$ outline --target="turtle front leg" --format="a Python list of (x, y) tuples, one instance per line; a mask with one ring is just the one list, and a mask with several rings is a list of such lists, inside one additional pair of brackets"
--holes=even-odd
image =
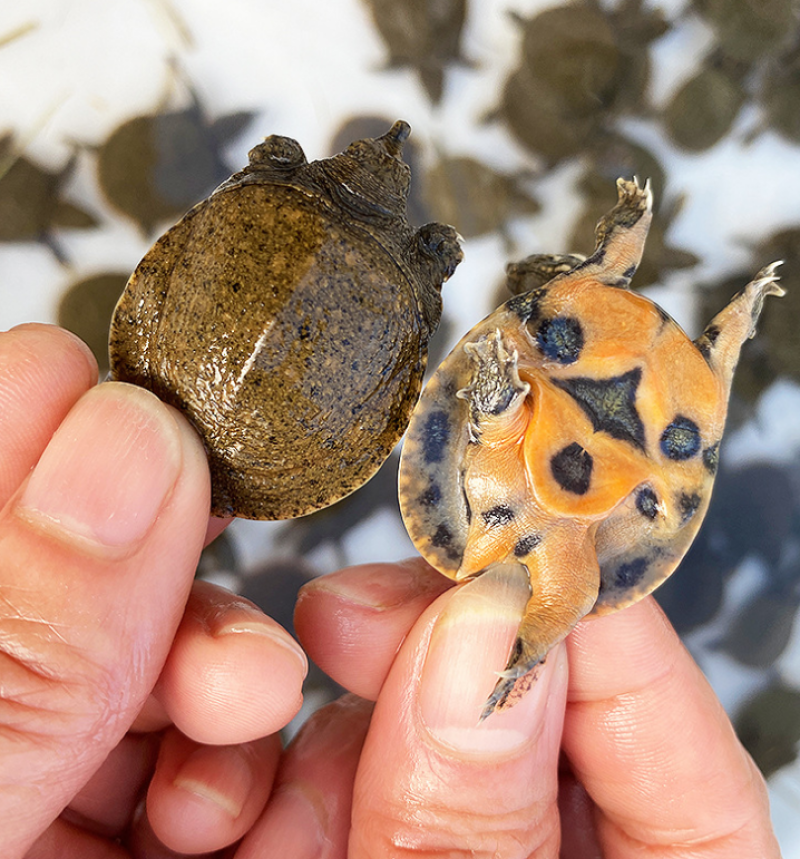
[(649, 181), (640, 189), (637, 179), (627, 180), (620, 178), (617, 182), (618, 202), (598, 223), (595, 231), (596, 245), (594, 253), (582, 264), (564, 277), (589, 277), (607, 285), (627, 288), (641, 260), (645, 242), (652, 218), (652, 194)]
[(468, 384), (456, 393), (458, 398), (466, 400), (469, 405), (471, 441), (492, 446), (504, 444), (521, 435), (524, 430), (527, 416), (524, 412), (524, 402), (530, 390), (530, 384), (521, 380), (518, 371), (518, 356), (516, 350), (509, 351), (499, 330), (494, 330), (477, 340), (464, 344), (464, 350), (471, 360), (473, 365)]
[(531, 579), (531, 595), (506, 667), (487, 702), (481, 718), (485, 719), (495, 710), (511, 707), (535, 680), (535, 674), (526, 683), (526, 676), (541, 663), (552, 648), (566, 637), (580, 620), (590, 612), (597, 600), (600, 578), (599, 567), (593, 551), (583, 550), (572, 551), (567, 535), (552, 533), (524, 559)]

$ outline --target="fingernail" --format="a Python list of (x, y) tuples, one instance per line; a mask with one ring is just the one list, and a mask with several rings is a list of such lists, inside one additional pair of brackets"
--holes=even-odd
[[(382, 564), (376, 563), (354, 566), (314, 580), (303, 587), (320, 589), (340, 597), (351, 603), (378, 610), (386, 609), (406, 603), (411, 595), (418, 595), (425, 592), (440, 589), (438, 581), (422, 573), (420, 567), (421, 559), (412, 559), (396, 564)], [(447, 580), (442, 577), (441, 589), (447, 586)]]
[(109, 547), (117, 548), (134, 544), (146, 535), (157, 517), (178, 476), (181, 460), (180, 430), (168, 411), (149, 391), (119, 383), (104, 383), (94, 388), (82, 397), (53, 436), (33, 472), (17, 506), (17, 513), (49, 528)]
[(224, 749), (213, 746), (200, 746), (185, 760), (173, 782), (173, 786), (216, 805), (235, 820), (240, 814), (253, 787), (253, 773), (249, 761), (238, 747), (234, 746)]
[(303, 672), (303, 676), (307, 676), (308, 668), (308, 663), (306, 655), (298, 643), (281, 627), (277, 623), (273, 624), (263, 619), (263, 615), (256, 616), (253, 612), (249, 618), (244, 612), (235, 619), (231, 620), (213, 632), (215, 636), (221, 636), (242, 634), (255, 635), (265, 638), (295, 659)]
[(496, 711), (481, 722), (482, 711), (498, 679), (498, 673), (504, 669), (530, 594), (527, 576), (509, 570), (489, 571), (458, 590), (435, 623), (422, 672), (419, 693), (420, 716), (434, 739), (458, 751), (470, 753), (495, 753), (510, 752), (522, 747), (536, 735), (548, 695), (551, 677), (559, 661), (553, 652), (539, 669), (539, 676), (518, 703), (506, 710)]
[(259, 827), (258, 845), (269, 847), (268, 852), (258, 854), (273, 857), (291, 857), (291, 859), (317, 859), (321, 856), (326, 840), (323, 827), (317, 808), (301, 788), (290, 787), (278, 791), (270, 800), (267, 811)]

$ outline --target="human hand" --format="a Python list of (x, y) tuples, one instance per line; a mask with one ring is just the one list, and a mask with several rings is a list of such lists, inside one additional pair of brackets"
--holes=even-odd
[[(712, 690), (652, 597), (613, 615), (585, 621), (549, 655), (534, 686), (517, 705), (478, 724), (481, 708), (506, 660), (519, 618), (497, 592), (487, 601), (479, 585), (446, 590), (450, 583), (419, 560), (396, 565), (369, 565), (344, 570), (306, 585), (298, 603), (294, 625), (310, 656), (338, 682), (376, 704), (354, 779), (349, 850), (331, 810), (350, 804), (349, 786), (327, 779), (326, 754), (344, 748), (351, 734), (347, 713), (327, 712), (322, 740), (312, 721), (303, 731), (296, 763), (291, 746), (277, 788), (305, 802), (307, 826), (292, 834), (269, 811), (241, 847), (236, 859), (254, 859), (272, 838), (279, 842), (285, 855), (381, 859), (395, 856), (592, 857), (778, 857), (763, 779), (741, 745)], [(326, 850), (302, 852), (315, 829)]]
[(269, 795), (281, 748), (276, 733), (299, 709), (307, 660), (288, 634), (248, 602), (211, 585), (192, 582), (196, 563), (206, 535), (221, 530), (219, 522), (209, 525), (209, 476), (202, 445), (185, 420), (146, 391), (113, 382), (97, 386), (97, 367), (89, 351), (71, 335), (51, 326), (25, 325), (0, 335), (0, 852), (3, 857), (70, 857), (173, 856), (156, 838), (181, 851), (212, 851), (238, 840), (258, 818)]
[[(275, 733), (297, 709), (305, 664), (287, 635), (244, 600), (190, 580), (207, 526), (208, 477), (201, 446), (181, 417), (139, 390), (108, 384), (83, 397), (97, 378), (92, 360), (71, 337), (47, 326), (26, 326), (0, 336), (2, 415), (0, 419), (0, 596), (0, 786), (0, 831), (5, 856), (20, 856), (42, 830), (28, 857), (173, 856), (155, 837), (176, 850), (210, 852), (241, 839), (236, 859), (268, 855), (337, 857), (360, 856), (432, 855), (556, 856), (560, 829), (566, 856), (634, 855), (658, 844), (663, 855), (777, 857), (761, 780), (700, 673), (650, 599), (617, 615), (581, 624), (568, 641), (569, 682), (564, 647), (552, 653), (532, 690), (516, 707), (477, 726), (477, 716), (515, 633), (516, 616), (499, 598), (483, 599), (480, 586), (456, 589), (421, 561), (350, 569), (310, 584), (298, 604), (297, 627), (311, 653), (334, 678), (364, 698), (348, 696), (315, 715), (281, 759)], [(561, 719), (565, 765), (558, 771)], [(146, 814), (138, 799), (149, 783)], [(379, 698), (374, 714), (366, 699)], [(113, 841), (122, 835), (128, 852)]]

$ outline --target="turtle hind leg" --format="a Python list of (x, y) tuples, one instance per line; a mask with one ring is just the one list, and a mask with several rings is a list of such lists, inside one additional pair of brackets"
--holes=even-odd
[(652, 196), (649, 179), (642, 188), (635, 177), (631, 180), (617, 179), (618, 202), (598, 223), (595, 231), (596, 241), (595, 251), (586, 261), (567, 276), (589, 277), (607, 285), (627, 288), (641, 260), (645, 242), (652, 218)]
[(575, 626), (594, 606), (598, 596), (600, 576), (596, 557), (584, 547), (570, 547), (568, 534), (549, 536), (550, 555), (546, 543), (534, 548), (524, 561), (531, 577), (531, 594), (505, 669), (499, 673), (499, 680), (484, 706), (481, 721), (497, 709), (506, 709), (514, 705), (536, 680), (535, 668), (543, 662), (548, 652), (568, 635)]

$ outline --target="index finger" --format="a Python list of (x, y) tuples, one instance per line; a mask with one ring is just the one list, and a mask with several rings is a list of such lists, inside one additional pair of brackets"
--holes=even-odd
[(595, 821), (604, 857), (643, 855), (685, 856), (688, 847), (696, 857), (780, 857), (780, 852), (770, 824), (767, 794), (763, 779), (738, 739), (716, 695), (651, 596), (622, 612), (581, 623), (567, 640), (571, 675), (562, 743), (575, 774), (595, 803)]

